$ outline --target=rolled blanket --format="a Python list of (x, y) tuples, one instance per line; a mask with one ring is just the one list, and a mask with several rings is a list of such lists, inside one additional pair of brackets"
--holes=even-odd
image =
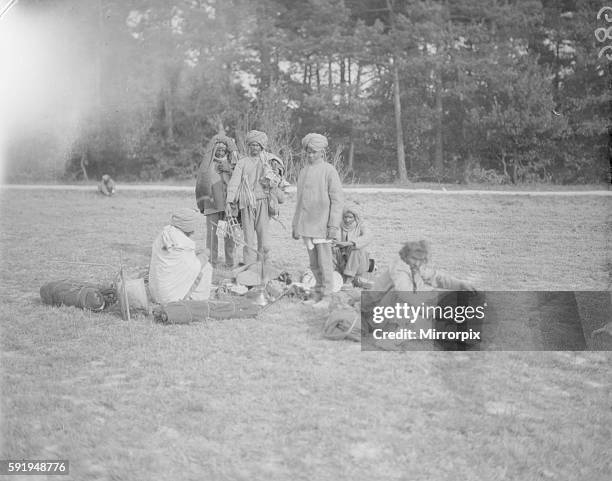
[(71, 280), (61, 280), (47, 283), (40, 288), (40, 293), (43, 303), (56, 306), (64, 305), (77, 307), (83, 309), (98, 311), (103, 309), (115, 303), (117, 298), (115, 289), (108, 286), (95, 285), (95, 284)]
[(164, 324), (187, 324), (198, 321), (204, 321), (208, 319), (218, 319), (256, 318), (261, 306), (256, 305), (249, 299), (241, 297), (234, 298), (236, 299), (200, 301), (184, 301), (172, 302), (154, 309), (153, 315), (156, 322)]

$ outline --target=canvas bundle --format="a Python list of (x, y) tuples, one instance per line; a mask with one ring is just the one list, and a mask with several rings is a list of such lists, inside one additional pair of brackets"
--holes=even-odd
[[(133, 310), (140, 310), (148, 312), (149, 308), (148, 299), (144, 278), (130, 279), (125, 279), (125, 291), (121, 277), (119, 276), (116, 281), (117, 289), (120, 294), (119, 299), (122, 309), (125, 310), (126, 306)], [(127, 304), (125, 301), (127, 296)]]
[(105, 286), (89, 283), (71, 280), (61, 280), (47, 283), (40, 288), (40, 293), (43, 303), (56, 306), (64, 305), (77, 307), (83, 309), (98, 311), (108, 307), (116, 302), (117, 298), (115, 289), (109, 286)]
[(157, 308), (153, 311), (154, 318), (156, 322), (166, 324), (187, 324), (198, 321), (204, 321), (208, 319), (218, 319), (255, 318), (259, 312), (260, 306), (256, 305), (249, 299), (242, 297), (237, 297), (233, 299), (200, 301), (182, 301), (172, 302)]

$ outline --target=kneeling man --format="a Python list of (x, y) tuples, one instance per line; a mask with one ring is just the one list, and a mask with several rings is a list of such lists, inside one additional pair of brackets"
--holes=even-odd
[(149, 288), (153, 301), (162, 304), (182, 300), (205, 300), (209, 299), (213, 270), (205, 253), (197, 253), (195, 243), (191, 238), (201, 220), (201, 214), (194, 209), (184, 208), (178, 210), (172, 215), (170, 225), (165, 226), (153, 243), (149, 275)]

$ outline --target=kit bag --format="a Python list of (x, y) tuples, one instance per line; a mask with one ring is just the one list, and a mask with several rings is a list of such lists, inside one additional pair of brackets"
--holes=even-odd
[(260, 310), (260, 306), (254, 304), (252, 300), (244, 297), (237, 297), (235, 298), (221, 300), (183, 301), (172, 302), (158, 307), (153, 311), (154, 319), (156, 322), (164, 324), (187, 324), (198, 321), (204, 321), (208, 319), (215, 319), (219, 320), (226, 319), (249, 318), (255, 318)]
[(111, 287), (73, 280), (61, 280), (47, 283), (40, 288), (40, 295), (43, 303), (55, 306), (72, 306), (88, 310), (99, 311), (115, 303), (117, 298), (115, 289)]

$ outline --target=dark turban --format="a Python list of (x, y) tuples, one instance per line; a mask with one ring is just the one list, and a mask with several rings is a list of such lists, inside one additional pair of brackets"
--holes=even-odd
[(226, 147), (229, 152), (232, 152), (237, 150), (236, 145), (234, 139), (224, 135), (219, 135), (219, 134), (210, 139), (214, 142), (215, 146), (218, 144), (222, 144)]
[(252, 130), (247, 133), (246, 138), (246, 143), (248, 144), (253, 142), (258, 144), (263, 148), (261, 149), (266, 149), (268, 141), (267, 135), (263, 132), (255, 130)]

